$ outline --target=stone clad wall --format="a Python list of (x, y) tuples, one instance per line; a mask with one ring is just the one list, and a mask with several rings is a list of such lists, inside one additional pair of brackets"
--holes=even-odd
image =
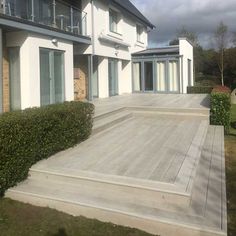
[(75, 56), (74, 61), (74, 99), (79, 101), (84, 100), (87, 98), (88, 79), (88, 60), (87, 56)]
[(8, 51), (6, 45), (6, 41), (4, 36), (3, 41), (3, 112), (7, 112), (10, 111), (10, 85), (9, 68)]

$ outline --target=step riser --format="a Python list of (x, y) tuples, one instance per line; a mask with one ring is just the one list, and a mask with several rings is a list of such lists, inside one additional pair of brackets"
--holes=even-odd
[(95, 113), (94, 122), (95, 122), (105, 118), (107, 118), (114, 115), (126, 110), (128, 110), (124, 107), (122, 108), (116, 109), (116, 110), (105, 113), (97, 116), (96, 115)]
[(190, 115), (201, 116), (205, 116), (209, 117), (210, 115), (210, 111), (207, 109), (187, 109), (179, 108), (181, 109), (169, 108), (164, 108), (146, 107), (127, 107), (127, 110), (132, 111), (156, 112), (164, 114), (166, 113), (170, 113), (184, 115)]
[(109, 183), (101, 181), (96, 181), (90, 180), (83, 178), (76, 178), (59, 175), (52, 174), (33, 171), (30, 171), (30, 178), (38, 180), (47, 182), (48, 181), (55, 181), (64, 182), (66, 186), (66, 184), (71, 184), (75, 186), (85, 186), (89, 187), (94, 190), (97, 189), (98, 193), (102, 193), (105, 196), (110, 197), (114, 200), (116, 197), (118, 202), (123, 202), (125, 203), (130, 201), (147, 207), (172, 210), (174, 206), (178, 205), (180, 207), (188, 207), (190, 203), (190, 196), (177, 194), (170, 192), (158, 191), (150, 190), (152, 189), (139, 188), (131, 186), (126, 186), (121, 184)]
[[(130, 114), (128, 114), (124, 116), (120, 117), (117, 119), (112, 120), (109, 122), (108, 122), (105, 124), (98, 127), (93, 128), (92, 135), (94, 135), (105, 130), (114, 126), (132, 117), (132, 116), (131, 112)], [(94, 125), (96, 125), (96, 121), (95, 120)]]
[(172, 236), (180, 235), (183, 236), (226, 236), (228, 233), (205, 230), (202, 228), (196, 228), (189, 226), (178, 224), (174, 224), (161, 219), (145, 218), (139, 215), (129, 214), (125, 212), (121, 212), (110, 209), (106, 209), (98, 208), (91, 206), (80, 204), (76, 204), (68, 202), (46, 198), (43, 198), (39, 196), (27, 194), (16, 192), (10, 190), (6, 193), (6, 197), (20, 201), (26, 203), (32, 204), (36, 206), (43, 207), (49, 207), (53, 209), (67, 213), (74, 216), (82, 216), (93, 219), (95, 218), (103, 222), (108, 222), (129, 227), (140, 229), (152, 234), (160, 235), (165, 236), (165, 235)]

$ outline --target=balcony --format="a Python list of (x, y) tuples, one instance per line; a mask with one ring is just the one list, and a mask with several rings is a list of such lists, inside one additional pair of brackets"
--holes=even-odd
[(62, 31), (76, 35), (87, 36), (87, 13), (83, 12), (76, 7), (70, 4), (63, 1), (55, 0), (3, 0), (2, 5), (0, 9), (0, 13), (13, 17), (18, 18), (46, 26)]

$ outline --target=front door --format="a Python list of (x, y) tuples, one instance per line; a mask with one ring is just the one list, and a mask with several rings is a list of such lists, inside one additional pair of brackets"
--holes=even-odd
[(118, 61), (114, 59), (109, 59), (108, 65), (108, 69), (109, 85), (109, 96), (114, 96), (118, 95)]
[(65, 100), (64, 95), (64, 53), (61, 51), (52, 50), (46, 49), (40, 49), (40, 90), (41, 106), (47, 105), (49, 104), (60, 103), (64, 101)]

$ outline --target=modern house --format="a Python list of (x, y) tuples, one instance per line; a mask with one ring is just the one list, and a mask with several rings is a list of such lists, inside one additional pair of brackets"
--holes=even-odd
[[(191, 65), (192, 61), (192, 52), (188, 59), (190, 64), (186, 64), (184, 51), (188, 46), (185, 40), (180, 40), (180, 46), (171, 49), (171, 54), (162, 55), (159, 61), (159, 50), (154, 50), (154, 54), (147, 50), (148, 42), (148, 31), (155, 26), (147, 20), (130, 1), (112, 0), (2, 0), (0, 9), (0, 112), (44, 105), (65, 101), (101, 98), (139, 91), (146, 92), (177, 92), (182, 93), (186, 92), (187, 80), (192, 81)], [(164, 87), (157, 88), (158, 81), (157, 72), (161, 67), (165, 72), (165, 78), (160, 76), (162, 83), (166, 80), (166, 85), (159, 85)], [(169, 88), (171, 79), (169, 78), (174, 72), (173, 88)], [(185, 73), (185, 67), (189, 67), (189, 79)], [(139, 79), (136, 73), (141, 73), (143, 71)], [(132, 68), (132, 56), (134, 61), (134, 65)], [(137, 84), (138, 79), (142, 84)], [(140, 62), (141, 67), (137, 69)]]

